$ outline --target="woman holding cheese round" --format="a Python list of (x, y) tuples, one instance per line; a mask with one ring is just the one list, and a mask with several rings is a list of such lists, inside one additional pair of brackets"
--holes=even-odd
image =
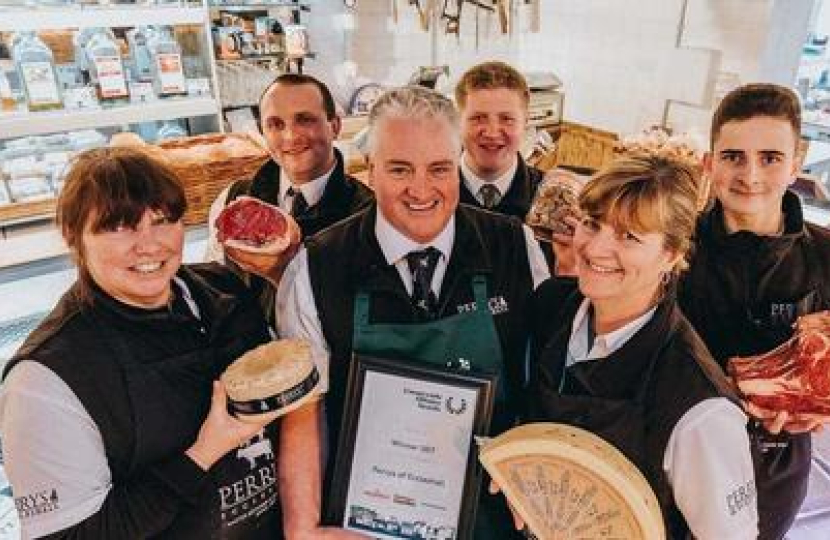
[[(58, 204), (58, 223), (78, 267), (78, 279), (8, 363), (0, 396), (0, 418), (4, 463), (16, 500), (24, 537), (77, 538), (275, 539), (290, 534), (292, 508), (307, 506), (308, 484), (320, 481), (303, 475), (317, 470), (316, 415), (297, 410), (269, 427), (243, 422), (228, 414), (224, 389), (216, 380), (226, 367), (244, 352), (271, 339), (264, 316), (242, 282), (219, 264), (182, 265), (185, 193), (173, 170), (136, 149), (110, 148), (81, 153), (68, 174)], [(292, 475), (278, 474), (284, 466)], [(286, 516), (284, 531), (280, 508)]]
[(643, 472), (660, 502), (669, 538), (685, 538), (690, 533), (699, 539), (749, 539), (758, 536), (753, 469), (746, 429), (747, 418), (735, 400), (725, 377), (679, 309), (674, 296), (674, 282), (685, 266), (697, 215), (695, 173), (684, 164), (654, 155), (620, 157), (586, 184), (578, 199), (582, 217), (572, 241), (576, 260), (576, 280), (551, 279), (536, 290), (533, 304), (535, 325), (532, 345), (528, 420), (566, 423), (591, 431), (619, 449)]

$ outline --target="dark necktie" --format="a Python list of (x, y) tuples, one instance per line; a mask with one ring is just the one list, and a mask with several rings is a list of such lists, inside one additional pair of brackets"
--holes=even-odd
[(297, 216), (305, 213), (309, 207), (309, 206), (301, 190), (290, 187), (287, 191), (287, 195), (292, 198), (292, 203), (290, 212), (292, 216)]
[(437, 313), (437, 299), (431, 287), (432, 280), (440, 255), (440, 251), (433, 247), (429, 247), (423, 250), (410, 252), (406, 257), (409, 268), (412, 274), (413, 282), (412, 302), (424, 315), (433, 316)]
[(497, 187), (491, 184), (484, 184), (479, 191), (479, 196), (482, 203), (485, 208), (490, 209), (494, 208), (500, 202), (501, 194)]

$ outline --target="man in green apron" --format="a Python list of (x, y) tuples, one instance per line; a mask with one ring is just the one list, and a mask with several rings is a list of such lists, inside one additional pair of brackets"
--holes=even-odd
[[(459, 154), (461, 149), (458, 114), (451, 101), (437, 93), (417, 86), (388, 91), (373, 106), (369, 119), (369, 180), (376, 193), (376, 204), (309, 239), (284, 274), (277, 297), (278, 330), (283, 337), (296, 336), (310, 340), (321, 372), (328, 383), (325, 406), (328, 435), (328, 464), (332, 465), (342, 419), (349, 363), (354, 353), (430, 364), (455, 369), (497, 374), (497, 393), (491, 432), (498, 433), (514, 424), (524, 372), (526, 340), (525, 305), (534, 287), (549, 276), (545, 260), (530, 230), (514, 219), (460, 204)], [(507, 538), (515, 535), (509, 515), (499, 498), (481, 494), (474, 538)]]

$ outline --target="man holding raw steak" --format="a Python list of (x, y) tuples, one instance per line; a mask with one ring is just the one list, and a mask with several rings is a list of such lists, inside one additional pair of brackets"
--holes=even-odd
[[(699, 219), (692, 265), (680, 284), (679, 297), (682, 309), (718, 362), (725, 366), (733, 356), (753, 356), (770, 351), (793, 336), (793, 324), (801, 316), (830, 308), (830, 232), (804, 221), (799, 197), (787, 189), (795, 180), (802, 158), (799, 152), (801, 109), (797, 95), (791, 89), (771, 84), (751, 84), (737, 88), (724, 97), (714, 115), (711, 130), (711, 149), (704, 159), (704, 168), (711, 181), (715, 199), (713, 207)], [(760, 539), (782, 539), (791, 525), (806, 495), (811, 461), (810, 430), (820, 425), (820, 419), (747, 405), (747, 412), (756, 419), (749, 428), (755, 460)]]
[(299, 74), (282, 74), (264, 91), (260, 100), (260, 128), (272, 157), (252, 179), (237, 182), (221, 193), (212, 206), (209, 217), (209, 242), (206, 258), (210, 260), (225, 260), (228, 265), (240, 272), (248, 285), (258, 296), (270, 323), (274, 323), (273, 302), (276, 282), (284, 264), (290, 259), (291, 249), (286, 253), (253, 252), (224, 246), (217, 240), (215, 221), (222, 209), (230, 202), (242, 195), (252, 196), (277, 207), (292, 215), (304, 237), (315, 233), (348, 216), (371, 200), (371, 191), (345, 173), (343, 157), (332, 145), (340, 131), (341, 121), (336, 112), (334, 100), (327, 86), (311, 76)]

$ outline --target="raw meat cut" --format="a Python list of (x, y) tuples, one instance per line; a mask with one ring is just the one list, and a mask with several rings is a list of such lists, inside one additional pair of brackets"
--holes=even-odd
[(224, 245), (248, 251), (269, 254), (276, 254), (282, 252), (289, 246), (292, 226), (297, 227), (291, 221), (292, 217), (275, 206), (252, 197), (241, 196), (225, 207), (215, 221), (218, 241)]
[(736, 382), (739, 390), (748, 401), (764, 409), (830, 417), (830, 311), (801, 316), (796, 323), (796, 333), (791, 339), (770, 352), (755, 356), (730, 358), (727, 370)]

